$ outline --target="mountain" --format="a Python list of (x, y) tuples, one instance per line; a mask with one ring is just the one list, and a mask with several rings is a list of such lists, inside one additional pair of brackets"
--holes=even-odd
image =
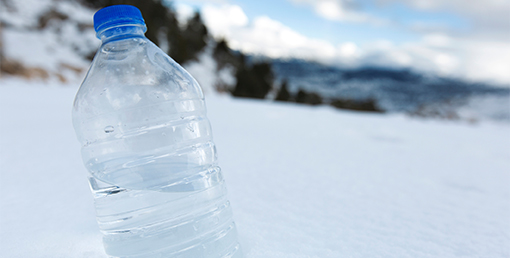
[[(448, 103), (452, 105), (462, 106), (467, 103), (470, 99), (483, 97), (499, 99), (502, 110), (510, 106), (510, 89), (484, 83), (468, 82), (452, 78), (446, 78), (433, 75), (422, 74), (411, 70), (399, 70), (376, 67), (364, 67), (356, 69), (344, 69), (313, 62), (294, 59), (288, 60), (272, 60), (272, 67), (278, 81), (287, 81), (289, 91), (294, 93), (303, 90), (317, 93), (327, 100), (338, 98), (359, 100), (368, 99), (374, 99), (383, 110), (394, 112), (414, 112), (426, 106)], [(510, 118), (510, 114), (499, 114), (501, 118)]]
[[(410, 70), (395, 70), (377, 67), (366, 67), (355, 69), (346, 69), (298, 59), (283, 60), (249, 56), (229, 48), (227, 41), (211, 38), (197, 13), (184, 24), (175, 18), (177, 13), (167, 1), (155, 0), (128, 0), (142, 10), (149, 28), (147, 36), (189, 71), (198, 81), (206, 94), (225, 93), (235, 97), (275, 99), (313, 105), (328, 104), (338, 108), (371, 111), (404, 112), (422, 116), (450, 118), (462, 117), (489, 118), (510, 120), (510, 89), (488, 84), (467, 82), (461, 80), (423, 74)], [(120, 2), (116, 0), (26, 0), (22, 1), (2, 0), (0, 4), (0, 78), (19, 77), (30, 80), (41, 80), (49, 84), (79, 85), (100, 42), (95, 36), (92, 21), (93, 14), (100, 7)]]
[(83, 77), (97, 46), (98, 41), (93, 31), (92, 20), (93, 10), (82, 6), (78, 1), (28, 0), (19, 1), (7, 0), (1, 0), (0, 5), (0, 77), (11, 76), (20, 77), (31, 80), (44, 80), (51, 84), (60, 83), (78, 83)]
[[(84, 0), (27, 0), (21, 1), (1, 0), (0, 8), (0, 78), (19, 77), (29, 80), (42, 80), (49, 84), (65, 84), (78, 85), (83, 78), (100, 43), (96, 37), (92, 22), (95, 11), (108, 5), (122, 3), (137, 6), (143, 13), (148, 29), (146, 36), (152, 41), (158, 45), (176, 61), (182, 65), (187, 66), (196, 74), (206, 92), (211, 93), (217, 83), (231, 84), (222, 81), (230, 79), (227, 73), (216, 68), (216, 62), (212, 58), (212, 53), (215, 43), (209, 36), (207, 30), (197, 12), (184, 23), (178, 21), (176, 12), (170, 2), (158, 0), (131, 0), (127, 1), (105, 0), (98, 1)], [(204, 73), (209, 75), (204, 78)]]

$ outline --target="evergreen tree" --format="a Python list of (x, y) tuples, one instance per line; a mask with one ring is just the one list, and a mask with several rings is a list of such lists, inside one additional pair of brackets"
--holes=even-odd
[(244, 64), (244, 56), (240, 55), (235, 55), (231, 49), (229, 48), (227, 43), (225, 39), (221, 39), (216, 45), (213, 54), (213, 58), (216, 60), (217, 64), (217, 70), (221, 70), (223, 68), (227, 65), (230, 65), (236, 68), (237, 68)]
[(322, 104), (322, 97), (316, 93), (312, 92), (307, 92), (303, 90), (299, 90), (296, 97), (296, 102), (299, 103), (307, 104), (312, 105), (317, 105)]
[(160, 46), (163, 41), (168, 44), (168, 49), (167, 53), (177, 62), (182, 64), (194, 57), (188, 54), (186, 38), (184, 36), (179, 26), (175, 11), (168, 2), (160, 0), (80, 0), (85, 4), (97, 9), (112, 5), (123, 4), (127, 4), (135, 6), (142, 12), (147, 28), (146, 37), (157, 45)]
[(291, 96), (287, 88), (287, 85), (288, 83), (286, 79), (284, 80), (283, 80), (282, 84), (279, 90), (275, 99), (277, 101), (289, 101), (291, 100)]
[(207, 45), (208, 37), (208, 31), (206, 27), (203, 23), (199, 13), (195, 12), (194, 16), (188, 20), (185, 30), (183, 32), (183, 36), (186, 42), (186, 49), (185, 47), (186, 55), (186, 60), (195, 59), (197, 54)]
[[(181, 64), (193, 59), (196, 59), (196, 55), (206, 46), (209, 38), (208, 31), (201, 18), (198, 12), (188, 21), (184, 29), (180, 29), (175, 11), (167, 1), (161, 0), (79, 0), (89, 6), (97, 9), (112, 5), (121, 4), (129, 4), (135, 6), (140, 9), (145, 20), (148, 29), (146, 33), (146, 37), (160, 47), (164, 42), (169, 46), (167, 53), (177, 62)], [(236, 70), (236, 77), (237, 81), (236, 86), (232, 93), (235, 96), (257, 98), (264, 98), (271, 89), (273, 81), (273, 76), (270, 64), (266, 62), (255, 64), (249, 67), (246, 64), (244, 55), (234, 53), (228, 46), (226, 40), (221, 40), (216, 46), (213, 55), (218, 64), (217, 69), (220, 70), (227, 65), (232, 65)]]
[(335, 99), (329, 104), (332, 106), (339, 109), (345, 109), (361, 111), (379, 112), (383, 112), (385, 111), (379, 108), (375, 99), (360, 100), (346, 99)]
[[(238, 70), (236, 74), (237, 81), (236, 86), (232, 94), (237, 97), (245, 97), (252, 98), (263, 99), (272, 88), (273, 75), (272, 73), (270, 64), (266, 62), (255, 64), (251, 67), (247, 67), (246, 65), (242, 65)], [(245, 61), (244, 60), (243, 56), (241, 56), (241, 60)]]

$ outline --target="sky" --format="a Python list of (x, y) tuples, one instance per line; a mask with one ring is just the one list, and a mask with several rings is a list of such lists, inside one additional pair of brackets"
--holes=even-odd
[(372, 66), (391, 68), (408, 68), (422, 72), (459, 78), (467, 80), (489, 82), (510, 88), (510, 1), (504, 0), (363, 0), (260, 0), (256, 1), (240, 0), (175, 0), (172, 4), (180, 16), (184, 20), (196, 11), (200, 12), (212, 35), (217, 39), (226, 38), (232, 48), (250, 54), (263, 55), (275, 58), (302, 58), (349, 68)]

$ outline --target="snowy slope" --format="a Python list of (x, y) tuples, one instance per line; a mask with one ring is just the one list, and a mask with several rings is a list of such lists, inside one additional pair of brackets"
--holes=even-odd
[[(383, 75), (392, 75), (400, 80), (372, 80), (344, 79), (346, 70), (298, 60), (273, 60), (273, 69), (277, 79), (274, 86), (278, 89), (281, 79), (289, 79), (289, 88), (294, 95), (300, 88), (320, 93), (327, 103), (333, 98), (348, 98), (359, 99), (374, 98), (380, 108), (390, 112), (419, 112), (423, 106), (426, 110), (421, 115), (434, 117), (436, 113), (453, 113), (456, 118), (466, 120), (503, 120), (510, 121), (510, 91), (506, 88), (499, 88), (471, 85), (458, 81), (443, 78), (427, 79), (422, 75), (404, 71), (383, 71)], [(62, 83), (79, 84), (90, 64), (89, 58), (93, 55), (100, 42), (95, 36), (92, 24), (93, 10), (82, 5), (77, 0), (24, 0), (20, 1), (6, 0), (0, 2), (0, 20), (2, 27), (0, 38), (0, 53), (6, 58), (1, 62), (19, 62), (27, 71), (17, 75), (37, 81), (44, 81), (50, 84), (58, 84)], [(206, 48), (197, 56), (197, 60), (189, 62), (184, 66), (200, 83), (206, 95), (217, 94), (216, 89), (232, 89), (236, 84), (235, 71), (234, 67), (227, 67), (217, 72), (217, 64), (211, 54), (215, 43), (211, 40)], [(187, 11), (177, 8), (182, 21)], [(0, 77), (10, 77), (9, 73), (0, 71)], [(350, 71), (351, 75), (357, 73), (363, 75), (363, 68), (359, 71)], [(17, 70), (15, 66), (11, 66), (11, 70)]]
[(278, 81), (287, 80), (289, 91), (295, 93), (302, 90), (319, 93), (326, 101), (334, 98), (347, 99), (374, 99), (380, 108), (389, 112), (402, 112), (415, 113), (425, 108), (440, 112), (448, 111), (460, 119), (469, 120), (503, 120), (510, 121), (510, 85), (500, 85), (481, 82), (466, 81), (459, 79), (443, 77), (407, 69), (390, 69), (382, 67), (363, 67), (356, 69), (345, 69), (296, 59), (284, 60), (273, 60), (272, 67)]
[[(0, 35), (0, 50), (8, 62), (17, 62), (22, 64), (25, 68), (43, 70), (43, 75), (39, 73), (31, 76), (29, 72), (16, 77), (23, 77), (52, 84), (68, 83), (73, 84), (79, 84), (83, 78), (90, 64), (87, 57), (91, 58), (101, 43), (95, 36), (92, 20), (95, 11), (81, 4), (75, 0), (30, 0), (16, 1), (9, 0), (0, 2), (0, 21), (3, 25)], [(206, 48), (197, 56), (197, 60), (188, 62), (185, 67), (197, 80), (201, 85), (205, 94), (210, 95), (216, 93), (216, 84), (235, 86), (234, 70), (225, 68), (217, 72), (216, 63), (212, 56), (212, 49), (216, 43), (211, 40)], [(13, 76), (0, 72), (0, 78)]]
[[(312, 107), (242, 100), (211, 96), (207, 102), (216, 142), (242, 244), (247, 258), (346, 257), (510, 257), (510, 124), (487, 122), (475, 124), (446, 122), (416, 119), (398, 115), (380, 115), (338, 111), (328, 107)], [(102, 250), (100, 235), (95, 222), (92, 200), (86, 181), (86, 172), (81, 162), (79, 148), (71, 123), (71, 105), (77, 88), (73, 86), (50, 86), (3, 79), (0, 88), (0, 229), (0, 257), (20, 258), (33, 257), (64, 258), (106, 257)]]
[(18, 62), (28, 69), (41, 69), (45, 72), (46, 76), (33, 76), (32, 79), (42, 79), (54, 83), (61, 81), (79, 83), (90, 63), (86, 58), (89, 55), (93, 54), (100, 42), (95, 37), (92, 22), (93, 10), (84, 7), (76, 1), (62, 0), (30, 0), (16, 1), (9, 0), (0, 2), (0, 20), (3, 24), (1, 34), (4, 58), (8, 61)]

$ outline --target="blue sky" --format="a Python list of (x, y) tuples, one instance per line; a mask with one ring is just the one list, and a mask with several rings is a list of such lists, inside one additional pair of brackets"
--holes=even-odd
[[(324, 18), (313, 12), (309, 6), (291, 3), (290, 1), (282, 0), (261, 0), (257, 1), (232, 1), (232, 3), (237, 4), (243, 9), (249, 18), (265, 15), (271, 18), (279, 21), (307, 36), (327, 40), (337, 44), (346, 41), (351, 41), (359, 43), (365, 43), (369, 41), (380, 39), (390, 39), (398, 43), (418, 39), (419, 35), (411, 31), (402, 29), (394, 26), (379, 26), (371, 24), (361, 23), (355, 23), (332, 21)], [(400, 24), (411, 24), (419, 22), (432, 22), (453, 28), (459, 28), (466, 27), (468, 22), (457, 15), (445, 12), (435, 12), (419, 11), (408, 8), (401, 4), (392, 4), (382, 8), (375, 8), (372, 6), (363, 7), (367, 12), (375, 16), (382, 17)]]
[(248, 53), (280, 58), (298, 57), (342, 66), (353, 67), (372, 65), (391, 67), (404, 67), (431, 73), (478, 81), (489, 81), (504, 84), (510, 84), (510, 7), (510, 1), (496, 0), (301, 0), (260, 0), (256, 1), (240, 0), (177, 0), (172, 3), (181, 15), (185, 16), (195, 9), (200, 11), (213, 36), (227, 39), (231, 47)]
[(253, 1), (243, 0), (221, 1), (173, 1), (177, 4), (186, 4), (194, 8), (199, 9), (205, 4), (218, 3), (228, 3), (240, 6), (250, 20), (260, 16), (267, 16), (272, 19), (277, 20), (299, 32), (307, 36), (320, 39), (327, 40), (333, 43), (340, 43), (344, 41), (354, 41), (362, 44), (373, 40), (382, 39), (390, 39), (397, 43), (419, 39), (419, 34), (410, 30), (404, 29), (406, 25), (420, 23), (433, 24), (443, 27), (458, 30), (465, 30), (469, 28), (469, 21), (461, 16), (454, 13), (445, 11), (435, 12), (420, 10), (416, 10), (399, 3), (389, 4), (385, 6), (377, 8), (366, 4), (359, 7), (371, 14), (389, 20), (400, 26), (379, 26), (371, 24), (355, 23), (332, 21), (324, 18), (317, 14), (308, 6), (301, 4), (296, 4), (286, 0), (263, 0)]

